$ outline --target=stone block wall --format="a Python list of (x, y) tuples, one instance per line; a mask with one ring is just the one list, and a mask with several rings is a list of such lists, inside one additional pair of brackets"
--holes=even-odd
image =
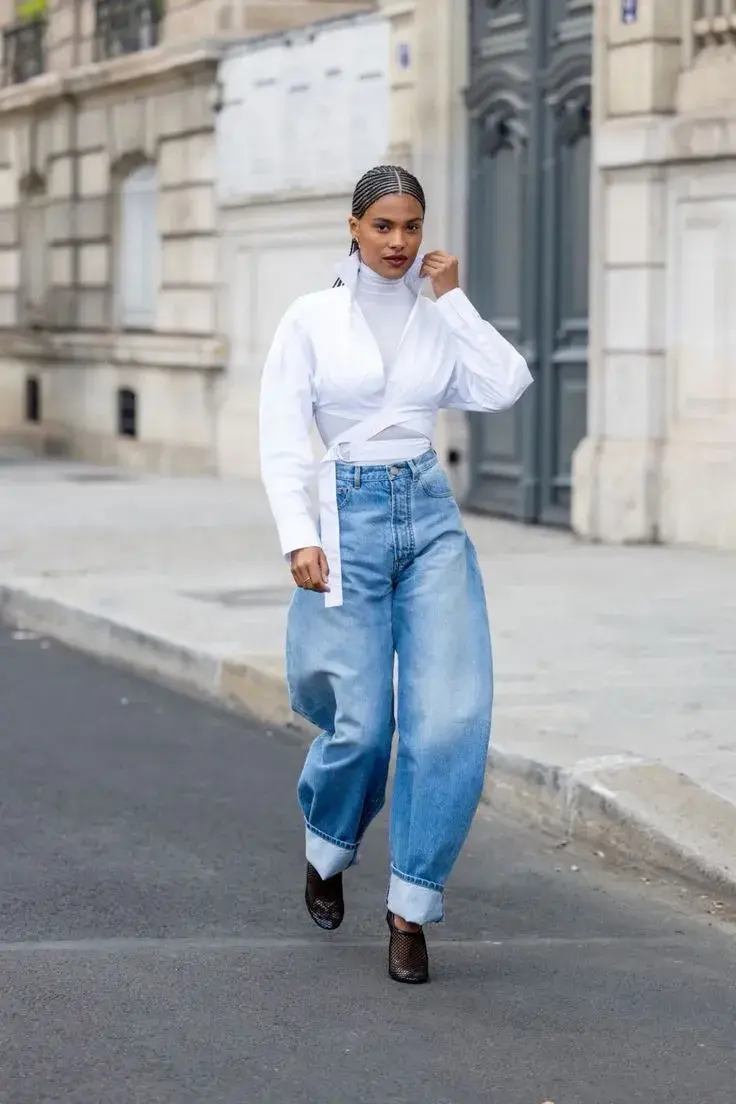
[(167, 43), (186, 40), (205, 35), (261, 35), (305, 25), (312, 22), (369, 9), (375, 5), (366, 0), (167, 0), (165, 21), (163, 31), (163, 41)]
[(168, 0), (164, 24), (162, 30), (162, 41), (169, 43), (193, 40), (199, 36), (235, 33), (243, 33), (241, 8), (245, 7), (228, 0)]
[(13, 162), (14, 146), (12, 131), (0, 131), (0, 327), (13, 327), (17, 321), (17, 300), (20, 272), (19, 218), (18, 211), (18, 181)]
[(378, 5), (368, 0), (248, 0), (244, 5), (238, 5), (237, 0), (230, 0), (229, 7), (236, 9), (240, 6), (243, 10), (244, 30), (248, 35), (263, 34), (305, 25), (309, 23), (370, 10)]
[(14, 21), (15, 15), (15, 0), (0, 0), (0, 27), (4, 27), (9, 25)]
[(68, 72), (82, 65), (87, 65), (93, 62), (95, 53), (94, 45), (95, 31), (95, 0), (47, 0), (48, 6), (46, 41), (46, 67), (48, 72), (63, 73)]
[[(425, 236), (427, 249), (441, 248), (458, 255), (461, 263), (461, 281), (466, 279), (467, 202), (468, 184), (467, 114), (464, 97), (469, 77), (469, 0), (388, 0), (387, 7), (392, 16), (395, 44), (408, 46), (411, 62), (406, 72), (398, 71), (392, 118), (397, 140), (410, 150), (413, 169), (422, 181), (428, 200)], [(437, 426), (436, 441), (438, 452), (445, 463), (458, 456), (461, 461), (448, 467), (456, 494), (462, 499), (466, 494), (469, 482), (469, 428), (467, 415), (450, 411), (441, 413)]]
[[(214, 470), (213, 420), (214, 380), (223, 368), (224, 350), (215, 332), (215, 282), (214, 117), (211, 104), (218, 57), (199, 50), (179, 52), (174, 57), (159, 49), (107, 62), (91, 80), (88, 69), (69, 70), (62, 85), (47, 78), (0, 92), (0, 376), (1, 428), (91, 459), (170, 471)], [(160, 238), (161, 276), (153, 325), (146, 333), (120, 329), (118, 315), (120, 184), (132, 169), (149, 162), (157, 169), (156, 223)], [(118, 420), (119, 391), (125, 387), (137, 395), (137, 425), (135, 437), (122, 433)], [(28, 379), (41, 383), (42, 424), (28, 426), (24, 407)], [(32, 315), (25, 309), (29, 279), (43, 290), (42, 300)]]
[[(615, 542), (672, 542), (736, 549), (736, 344), (732, 322), (736, 307), (736, 84), (728, 101), (722, 86), (706, 77), (710, 66), (720, 72), (728, 62), (720, 45), (705, 49), (696, 58), (688, 41), (693, 7), (689, 0), (641, 0), (638, 22), (628, 27), (621, 22), (619, 4), (605, 0), (599, 6), (595, 72), (597, 109), (591, 219), (591, 341), (588, 432), (574, 460), (573, 525), (583, 537)], [(707, 103), (707, 89), (718, 94)]]
[[(222, 278), (216, 242), (217, 221), (213, 106), (220, 46), (228, 37), (268, 33), (375, 7), (371, 2), (316, 0), (167, 0), (159, 47), (107, 61), (95, 56), (95, 0), (49, 0), (46, 73), (35, 81), (0, 90), (0, 432), (92, 460), (167, 471), (215, 471), (231, 450), (223, 438), (220, 382), (230, 355), (219, 315)], [(120, 238), (120, 188), (130, 171), (145, 163), (155, 164), (157, 180), (156, 223), (160, 246), (160, 282), (153, 325), (145, 332), (132, 332), (119, 326)], [(414, 151), (414, 71), (395, 61), (395, 93), (402, 106), (392, 133), (391, 157), (411, 165)], [(121, 388), (136, 393), (137, 423), (135, 437), (121, 432), (117, 407)], [(414, 2), (386, 0), (396, 11), (396, 33), (402, 43), (411, 34)], [(28, 423), (28, 386), (38, 387), (41, 401), (40, 422)], [(342, 243), (345, 200), (333, 231)], [(235, 418), (230, 427), (234, 442), (243, 429)]]
[(391, 22), (391, 90), (390, 143), (389, 156), (392, 162), (403, 165), (411, 171), (415, 166), (415, 148), (417, 136), (417, 28), (415, 0), (385, 0), (381, 5), (382, 14)]

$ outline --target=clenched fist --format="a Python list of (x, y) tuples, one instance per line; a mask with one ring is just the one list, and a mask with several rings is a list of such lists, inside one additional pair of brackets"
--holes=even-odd
[(323, 593), (328, 591), (329, 568), (326, 556), (320, 547), (309, 547), (293, 551), (290, 557), (292, 578), (298, 587)]
[(434, 292), (437, 298), (459, 287), (459, 263), (457, 258), (442, 251), (435, 251), (425, 255), (421, 272), (421, 276), (430, 278)]

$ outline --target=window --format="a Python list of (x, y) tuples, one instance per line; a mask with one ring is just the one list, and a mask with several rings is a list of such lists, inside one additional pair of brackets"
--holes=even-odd
[(45, 72), (45, 54), (44, 41), (46, 25), (43, 15), (43, 5), (27, 4), (21, 6), (17, 14), (21, 17), (17, 22), (5, 28), (2, 33), (3, 56), (2, 71), (3, 85), (24, 82)]
[(147, 330), (154, 329), (160, 276), (160, 242), (157, 224), (157, 179), (155, 166), (147, 164), (139, 167), (128, 174), (121, 183), (119, 198), (118, 255), (119, 259), (118, 318), (120, 327), (124, 329)]
[(47, 259), (47, 200), (44, 180), (36, 174), (32, 174), (21, 184), (20, 221), (21, 263), (21, 323), (31, 328), (40, 328), (44, 326), (49, 277)]
[(120, 388), (117, 395), (118, 399), (117, 421), (118, 435), (123, 437), (136, 438), (138, 433), (137, 420), (137, 395), (134, 390), (127, 388)]
[(39, 378), (34, 376), (26, 377), (25, 398), (25, 419), (28, 423), (37, 424), (41, 422), (42, 418), (41, 395), (41, 386)]
[(96, 0), (95, 12), (96, 16), (95, 49), (96, 60), (115, 57), (149, 48), (157, 45), (159, 37), (159, 27), (163, 16), (164, 0)]

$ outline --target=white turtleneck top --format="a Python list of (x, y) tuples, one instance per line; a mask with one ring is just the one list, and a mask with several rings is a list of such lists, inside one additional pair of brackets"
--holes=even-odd
[(404, 279), (389, 279), (376, 273), (362, 263), (359, 270), (355, 299), (364, 316), (379, 347), (386, 372), (390, 370), (417, 297), (409, 288)]
[[(384, 367), (384, 380), (387, 384), (405, 330), (416, 302), (416, 293), (411, 290), (404, 278), (394, 279), (381, 276), (361, 262), (355, 293), (355, 302), (366, 322), (378, 347)], [(396, 452), (385, 463), (397, 462), (415, 458), (431, 446), (429, 441), (410, 434), (403, 427), (391, 427), (376, 435), (375, 440), (396, 440)], [(317, 410), (316, 415), (317, 426), (325, 445), (360, 421), (360, 417), (348, 418)]]

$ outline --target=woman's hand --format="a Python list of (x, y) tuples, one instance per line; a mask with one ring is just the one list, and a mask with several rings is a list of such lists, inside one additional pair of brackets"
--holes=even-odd
[(324, 593), (328, 591), (329, 568), (326, 556), (320, 547), (309, 547), (293, 551), (290, 556), (291, 564), (291, 572), (296, 585), (300, 588)]
[(457, 258), (442, 251), (435, 251), (425, 255), (420, 275), (430, 277), (435, 295), (438, 298), (459, 287), (459, 263)]

